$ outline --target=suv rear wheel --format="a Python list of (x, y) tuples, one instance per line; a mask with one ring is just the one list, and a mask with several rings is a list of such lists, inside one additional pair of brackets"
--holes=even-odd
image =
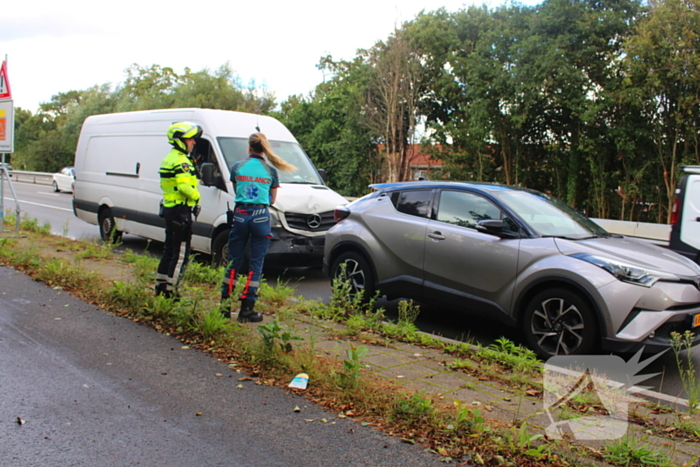
[(545, 359), (557, 355), (586, 354), (592, 352), (597, 340), (597, 324), (591, 306), (575, 292), (561, 288), (554, 288), (540, 292), (530, 301), (524, 315), (523, 324), (523, 330), (528, 344), (540, 357)]
[(362, 301), (366, 302), (374, 297), (376, 285), (372, 270), (369, 261), (362, 255), (353, 251), (342, 253), (333, 264), (331, 271), (332, 281), (339, 280), (348, 282), (350, 288), (349, 292), (351, 296), (355, 296), (362, 292)]

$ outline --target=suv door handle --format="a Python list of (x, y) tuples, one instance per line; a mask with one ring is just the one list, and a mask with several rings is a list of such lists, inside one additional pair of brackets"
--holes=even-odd
[(446, 237), (440, 232), (438, 231), (434, 231), (436, 232), (429, 233), (428, 236), (429, 237), (436, 241), (441, 240), (445, 240)]

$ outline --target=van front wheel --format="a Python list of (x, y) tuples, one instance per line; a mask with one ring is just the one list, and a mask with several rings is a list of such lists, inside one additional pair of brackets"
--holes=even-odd
[[(228, 262), (228, 254), (229, 230), (222, 231), (216, 236), (212, 245), (212, 264), (216, 267), (222, 266), (226, 267)], [(249, 269), (250, 244), (247, 244), (244, 253), (243, 261), (239, 273), (246, 273)]]
[(221, 232), (216, 236), (212, 245), (212, 262), (214, 266), (225, 266), (227, 262), (228, 258), (228, 242), (229, 232), (230, 231), (226, 230)]
[(98, 218), (100, 235), (103, 242), (108, 243), (115, 243), (121, 241), (122, 236), (122, 232), (116, 229), (116, 223), (110, 209), (106, 208), (101, 211)]

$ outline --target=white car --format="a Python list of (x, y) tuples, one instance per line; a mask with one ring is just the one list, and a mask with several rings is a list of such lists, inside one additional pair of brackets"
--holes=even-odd
[(66, 191), (67, 192), (73, 192), (74, 188), (75, 176), (75, 172), (74, 167), (70, 166), (68, 167), (64, 167), (60, 172), (53, 174), (53, 180), (52, 184), (54, 192)]

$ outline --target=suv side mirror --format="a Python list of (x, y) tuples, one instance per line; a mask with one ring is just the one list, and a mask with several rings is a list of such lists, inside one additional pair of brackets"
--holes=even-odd
[(319, 174), (321, 177), (324, 183), (328, 182), (327, 181), (327, 177), (325, 169), (317, 169)]
[(482, 220), (477, 223), (476, 228), (480, 232), (492, 234), (500, 234), (503, 229), (503, 220), (487, 219), (489, 220)]
[(476, 226), (477, 231), (488, 234), (498, 236), (504, 238), (520, 238), (520, 234), (515, 232), (505, 231), (503, 230), (504, 224), (503, 220), (488, 219), (479, 221)]

